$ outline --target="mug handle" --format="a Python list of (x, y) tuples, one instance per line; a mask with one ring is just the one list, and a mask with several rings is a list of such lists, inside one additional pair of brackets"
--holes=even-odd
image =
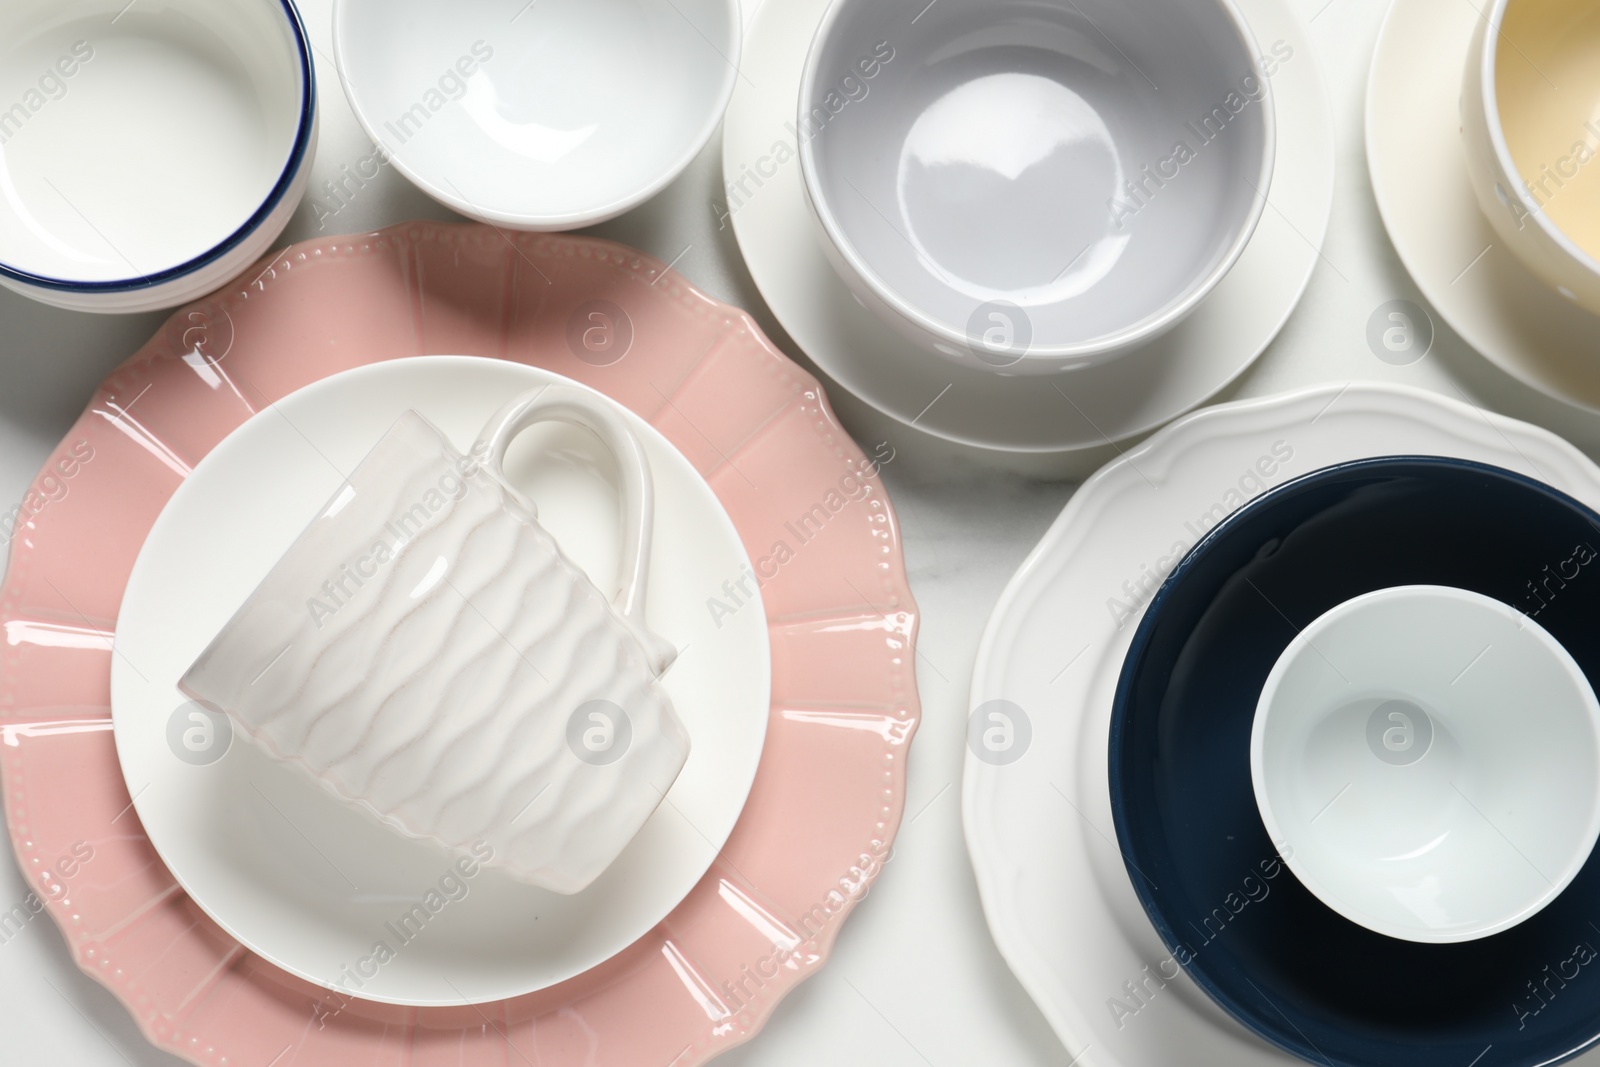
[(511, 484), (502, 467), (509, 445), (519, 434), (540, 421), (558, 421), (581, 426), (593, 432), (614, 456), (620, 473), (623, 541), (618, 576), (618, 590), (611, 603), (643, 646), (653, 672), (660, 675), (676, 657), (676, 649), (647, 629), (644, 608), (654, 516), (653, 481), (647, 456), (635, 433), (607, 401), (587, 391), (568, 386), (550, 385), (511, 399), (489, 420), (473, 448), (472, 457), (480, 462), (536, 521), (537, 509), (533, 502)]

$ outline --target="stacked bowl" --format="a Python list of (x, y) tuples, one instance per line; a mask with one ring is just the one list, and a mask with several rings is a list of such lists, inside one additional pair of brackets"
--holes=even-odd
[(1502, 1067), (1553, 1063), (1588, 1049), (1600, 1035), (1600, 982), (1584, 980), (1600, 941), (1590, 905), (1600, 891), (1600, 862), (1592, 854), (1600, 824), (1600, 628), (1583, 572), (1596, 558), (1600, 515), (1549, 486), (1500, 468), (1453, 458), (1390, 456), (1323, 468), (1255, 498), (1216, 526), (1178, 564), (1152, 600), (1123, 664), (1111, 715), (1109, 784), (1118, 840), (1137, 896), (1175, 961), (1229, 1014), (1272, 1043), (1311, 1062), (1351, 1067), (1450, 1064)]

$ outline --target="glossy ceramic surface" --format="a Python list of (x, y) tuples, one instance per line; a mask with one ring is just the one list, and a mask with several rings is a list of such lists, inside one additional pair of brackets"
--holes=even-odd
[[(1111, 811), (1134, 888), (1173, 958), (1231, 1014), (1272, 1042), (1308, 1060), (1366, 1067), (1472, 1062), (1484, 1067), (1554, 1063), (1600, 1038), (1600, 988), (1573, 981), (1549, 1004), (1527, 988), (1594, 937), (1588, 908), (1600, 888), (1600, 859), (1586, 864), (1563, 895), (1499, 936), (1450, 944), (1420, 944), (1374, 933), (1329, 909), (1293, 877), (1276, 876), (1279, 854), (1300, 852), (1301, 836), (1274, 842), (1262, 824), (1250, 778), (1251, 731), (1268, 675), (1296, 634), (1351, 597), (1397, 585), (1451, 585), (1532, 612), (1592, 679), (1600, 676), (1600, 623), (1582, 581), (1578, 559), (1592, 556), (1600, 516), (1563, 494), (1516, 473), (1453, 459), (1381, 459), (1318, 471), (1251, 503), (1203, 540), (1157, 592), (1133, 639), (1114, 698), (1109, 742)], [(1539, 755), (1540, 779), (1505, 790), (1484, 770), (1461, 760), (1441, 799), (1462, 805), (1505, 835), (1500, 863), (1536, 864), (1536, 878), (1560, 884), (1556, 827), (1524, 823), (1518, 807), (1573, 803), (1585, 837), (1593, 810), (1593, 745), (1572, 753), (1553, 735)], [(1441, 710), (1425, 761), (1476, 746), (1461, 722)], [(1519, 703), (1519, 723), (1531, 727), (1533, 713)], [(1350, 663), (1331, 639), (1330, 660)], [(1572, 792), (1559, 783), (1569, 775), (1583, 779)], [(1388, 812), (1390, 826), (1400, 826), (1408, 813)], [(1512, 867), (1496, 877), (1515, 881), (1523, 872)], [(1462, 669), (1482, 648), (1461, 651)], [(1546, 590), (1536, 584), (1546, 573), (1557, 576)], [(1424, 973), (1430, 978), (1420, 989), (1407, 982)], [(1407, 984), (1409, 996), (1396, 999), (1396, 982)]]
[(1417, 585), (1379, 589), (1336, 605), (1299, 631), (1263, 683), (1249, 741), (1253, 795), (1268, 837), (1297, 878), (1329, 908), (1374, 932), (1418, 943), (1454, 943), (1489, 936), (1521, 922), (1559, 896), (1586, 862), (1600, 831), (1600, 704), (1577, 662), (1535, 619), (1493, 598), (1452, 587)]
[[(829, 376), (877, 410), (940, 438), (988, 449), (1047, 453), (1094, 447), (1149, 431), (1199, 403), (1242, 373), (1278, 331), (1297, 302), (1316, 264), (1331, 205), (1335, 164), (1331, 115), (1310, 39), (1293, 9), (1281, 0), (1242, 0), (1239, 4), (1266, 56), (1279, 130), (1270, 203), (1238, 264), (1194, 314), (1159, 340), (1104, 367), (1085, 368), (1046, 384), (996, 374), (988, 367), (962, 367), (930, 355), (861, 306), (828, 263), (816, 223), (806, 206), (794, 127), (797, 95), (806, 54), (829, 0), (764, 4), (750, 26), (744, 67), (762, 74), (736, 89), (723, 134), (724, 199), (715, 205), (721, 224), (733, 226), (751, 275), (786, 332)], [(859, 60), (869, 58), (874, 42), (863, 40)]]
[[(190, 729), (195, 709), (176, 684), (192, 660), (304, 531), (302, 521), (346, 485), (370, 486), (357, 467), (375, 440), (408, 410), (427, 410), (456, 441), (470, 442), (507, 397), (564, 383), (548, 371), (514, 362), (466, 357), (419, 357), (353, 369), (299, 389), (227, 437), (173, 495), (146, 539), (122, 600), (112, 681), (113, 720), (120, 763), (144, 831), (175, 878), (216, 923), (264, 959), (311, 982), (393, 1004), (485, 1002), (548, 987), (602, 962), (651, 930), (703, 877), (739, 817), (762, 753), (771, 687), (767, 629), (758, 604), (729, 618), (710, 619), (703, 593), (752, 565), (716, 496), (679, 452), (635, 416), (628, 415), (662, 490), (653, 520), (652, 556), (635, 565), (647, 582), (634, 592), (642, 629), (691, 652), (652, 689), (673, 705), (695, 741), (689, 762), (649, 821), (603, 876), (581, 894), (566, 896), (518, 883), (504, 871), (478, 871), (426, 920), (426, 935), (405, 927), (410, 905), (464, 857), (473, 867), (505, 866), (530, 824), (577, 816), (541, 807), (551, 793), (572, 789), (580, 806), (609, 782), (552, 776), (540, 792), (514, 798), (508, 827), (452, 850), (401, 836), (235, 735), (232, 746), (194, 754), (173, 745), (172, 719)], [(618, 519), (629, 496), (624, 470), (587, 430), (553, 423), (532, 428), (515, 445), (508, 484), (540, 501), (540, 521), (571, 563), (605, 588), (627, 589), (631, 541)], [(609, 724), (581, 720), (573, 738), (571, 706), (560, 713), (560, 752), (588, 753), (589, 730), (611, 728), (594, 753), (598, 771), (624, 765), (653, 724), (604, 708)], [(452, 762), (487, 771), (506, 755), (473, 747), (496, 727), (475, 722), (451, 751)], [(449, 702), (440, 730), (476, 717), (479, 688), (475, 683)], [(455, 625), (469, 641), (499, 606), (479, 594)], [(535, 643), (523, 653), (546, 677), (585, 680)], [(324, 620), (326, 632), (369, 602), (353, 598)], [(375, 937), (395, 951), (380, 967), (355, 967), (372, 956)], [(348, 776), (362, 766), (358, 749), (337, 769)], [(494, 629), (521, 638), (516, 626), (496, 617)], [(496, 640), (484, 655), (509, 652), (509, 640)], [(237, 498), (240, 484), (254, 487), (247, 502)], [(634, 795), (654, 808), (663, 798)], [(336, 519), (362, 506), (352, 499)]]
[(1600, 212), (1595, 200), (1600, 180), (1588, 171), (1600, 148), (1600, 12), (1577, 0), (1496, 0), (1479, 21), (1468, 50), (1461, 96), (1461, 126), (1467, 165), (1476, 199), (1496, 232), (1525, 266), (1565, 298), (1600, 313)]
[[(396, 834), (244, 740), (196, 759), (173, 746), (172, 718), (189, 726), (194, 710), (177, 686), (190, 661), (302, 534), (301, 521), (345, 485), (366, 485), (356, 466), (396, 416), (421, 407), (466, 443), (509, 395), (563, 383), (554, 374), (517, 363), (468, 357), (419, 357), (350, 370), (310, 384), (231, 433), (175, 492), (147, 537), (123, 596), (111, 682), (117, 754), (142, 826), (173, 876), (218, 925), (266, 960), (309, 981), (371, 1000), (422, 1006), (498, 999), (542, 989), (597, 965), (650, 931), (702, 877), (733, 829), (762, 755), (771, 674), (765, 621), (755, 607), (714, 625), (701, 593), (751, 566), (716, 496), (676, 449), (631, 415), (662, 491), (653, 521), (661, 567), (644, 560), (643, 628), (694, 650), (661, 681), (660, 698), (674, 703), (696, 740), (690, 761), (650, 820), (599, 881), (574, 897), (519, 884), (504, 871), (477, 873), (426, 921), (426, 938), (402, 926), (409, 906), (465, 856), (476, 866), (504, 865), (536, 815), (560, 828), (566, 814), (541, 809), (550, 791), (585, 788), (568, 778), (515, 801), (508, 829), (464, 840), (453, 851)], [(541, 426), (517, 443), (509, 484), (541, 500), (541, 522), (577, 567), (608, 587), (626, 584), (627, 537), (618, 522), (627, 484), (610, 455), (579, 427)], [(474, 725), (451, 750), (451, 760), (489, 770), (505, 745), (477, 747), (494, 726)], [(477, 684), (451, 701), (443, 729), (476, 712)], [(456, 626), (471, 638), (496, 604), (476, 598)], [(622, 766), (652, 723), (630, 719), (621, 758), (597, 767)], [(396, 951), (380, 968), (353, 969), (372, 955), (375, 935)], [(559, 670), (532, 648), (524, 654), (551, 679)], [(325, 623), (335, 625), (364, 602), (352, 600)], [(575, 709), (564, 709), (559, 760)], [(484, 649), (488, 657), (510, 647), (506, 638)], [(238, 501), (237, 485), (254, 486), (249, 502)], [(494, 629), (519, 634), (498, 618)]]
[(401, 172), (436, 200), (469, 217), (523, 230), (564, 230), (603, 221), (634, 207), (668, 184), (697, 155), (719, 123), (734, 86), (742, 41), (738, 0), (462, 0), (446, 7), (424, 0), (336, 0), (334, 15), (334, 51), (346, 95), (364, 130)]
[(801, 79), (796, 129), (807, 198), (821, 225), (829, 257), (858, 298), (915, 343), (968, 366), (1016, 374), (1050, 373), (1096, 363), (1160, 335), (1195, 308), (1238, 260), (1264, 208), (1274, 160), (1272, 99), (1255, 39), (1230, 0), (1110, 2), (945, 0), (906, 23), (898, 8), (865, 0), (833, 0), (817, 31)]
[[(411, 224), (381, 233), (295, 246), (215, 301), (185, 310), (107, 381), (48, 464), (16, 540), (0, 607), (6, 628), (0, 754), (9, 831), (22, 868), (41, 888), (78, 961), (117, 995), (156, 1045), (204, 1064), (294, 1061), (310, 1067), (387, 1067), (537, 1058), (544, 1064), (698, 1063), (752, 1036), (794, 985), (823, 964), (842, 925), (882, 870), (903, 810), (904, 762), (918, 717), (912, 646), (916, 621), (891, 510), (873, 471), (894, 454), (877, 448), (870, 462), (838, 427), (816, 382), (775, 350), (746, 315), (701, 295), (653, 259), (595, 239), (502, 237), (490, 228)], [(533, 361), (602, 390), (655, 425), (704, 475), (738, 529), (757, 570), (772, 648), (773, 690), (766, 749), (744, 813), (709, 872), (667, 919), (608, 963), (541, 993), (476, 1007), (412, 1009), (338, 1000), (260, 960), (219, 929), (177, 886), (146, 839), (118, 770), (107, 708), (112, 628), (132, 562), (161, 508), (202, 457), (252, 413), (331, 373), (383, 360), (442, 350)], [(64, 892), (47, 891), (57, 856), (81, 841), (94, 846), (94, 864)], [(796, 535), (785, 526), (817, 505), (830, 514)], [(734, 574), (718, 610), (738, 612)]]
[(1501, 20), (1496, 50), (1495, 93), (1505, 145), (1520, 175), (1532, 176), (1537, 202), (1555, 226), (1591, 259), (1600, 255), (1600, 212), (1593, 207), (1600, 180), (1587, 166), (1600, 152), (1600, 119), (1593, 111), (1600, 98), (1600, 18), (1591, 7), (1562, 0), (1508, 4)]
[[(665, 798), (688, 757), (690, 739), (658, 678), (678, 652), (649, 630), (643, 616), (655, 503), (650, 465), (633, 430), (605, 398), (573, 386), (543, 383), (497, 410), (474, 445), (463, 452), (414, 408), (402, 414), (321, 508), (179, 681), (178, 689), (357, 808), (411, 836), (430, 840), (526, 883), (569, 895), (584, 890), (615, 860)], [(616, 596), (608, 599), (538, 522), (536, 505), (502, 471), (509, 441), (541, 420), (566, 421), (598, 434), (619, 470), (623, 543)], [(751, 719), (759, 723), (767, 685), (757, 683)], [(752, 778), (762, 733), (755, 731), (748, 769)]]
[(1366, 106), (1366, 144), (1370, 177), (1381, 215), (1399, 256), (1438, 317), (1501, 370), (1534, 389), (1587, 410), (1600, 411), (1600, 364), (1594, 359), (1599, 318), (1558, 294), (1525, 267), (1483, 215), (1468, 179), (1461, 130), (1461, 78), (1473, 34), (1481, 21), (1476, 7), (1447, 0), (1394, 0), (1374, 52)]
[(291, 0), (157, 0), (133, 6), (117, 0), (25, 1), (0, 11), (0, 180), (0, 284), (56, 306), (88, 311), (136, 311), (175, 306), (217, 288), (261, 256), (279, 236), (304, 192), (316, 135), (315, 93), (309, 42)]
[[(1591, 504), (1600, 500), (1600, 472), (1590, 460), (1546, 431), (1418, 390), (1350, 382), (1216, 407), (1185, 418), (1110, 464), (1080, 489), (1003, 595), (981, 645), (971, 692), (973, 711), (1002, 712), (1028, 724), (1026, 747), (1009, 763), (968, 755), (963, 800), (967, 839), (986, 917), (1005, 958), (1063, 1041), (1066, 1058), (1091, 1067), (1278, 1067), (1299, 1062), (1233, 1022), (1188, 976), (1147, 920), (1116, 843), (1106, 774), (1110, 709), (1123, 659), (1146, 605), (1167, 574), (1205, 533), (1246, 501), (1307, 471), (1368, 456), (1431, 453), (1488, 462), (1539, 478)], [(1499, 981), (1517, 984), (1520, 998), (1493, 1004), (1487, 1021), (1517, 1022), (1513, 1007), (1555, 1015), (1560, 999), (1544, 1007), (1524, 984), (1575, 966), (1574, 945), (1600, 945), (1592, 931), (1571, 930), (1571, 943), (1524, 975), (1497, 972)], [(1358, 985), (1385, 989), (1396, 1012), (1429, 991), (1443, 967), (1402, 974), (1367, 969)], [(1245, 878), (1261, 883), (1276, 854), (1268, 850), (1236, 869), (1235, 902), (1246, 899)], [(1272, 904), (1294, 877), (1279, 864), (1269, 885)], [(1569, 548), (1517, 581), (1518, 587), (1571, 557)], [(1243, 931), (1260, 904), (1251, 901), (1234, 922)], [(1420, 1063), (1427, 1047), (1417, 1045), (1407, 1063)], [(1358, 541), (1377, 546), (1369, 531)]]

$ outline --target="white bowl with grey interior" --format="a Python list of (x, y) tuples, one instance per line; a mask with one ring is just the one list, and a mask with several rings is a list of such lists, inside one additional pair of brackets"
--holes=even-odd
[(870, 0), (834, 0), (818, 29), (804, 70), (795, 132), (807, 191), (830, 260), (860, 301), (933, 353), (1007, 374), (1052, 373), (1105, 361), (1159, 336), (1193, 310), (1237, 261), (1262, 214), (1271, 177), (1276, 133), (1269, 81), (1282, 57), (1262, 53), (1231, 0), (942, 0), (926, 6)]

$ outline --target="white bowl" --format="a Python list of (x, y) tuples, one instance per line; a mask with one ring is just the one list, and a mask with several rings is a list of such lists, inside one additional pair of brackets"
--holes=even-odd
[(7, 55), (0, 73), (0, 283), (50, 305), (86, 311), (142, 311), (180, 305), (220, 287), (271, 249), (304, 194), (316, 140), (316, 98), (309, 43), (291, 0), (12, 0), (0, 8), (0, 37)]
[(1588, 860), (1600, 829), (1600, 704), (1573, 656), (1536, 622), (1497, 600), (1456, 588), (1403, 585), (1356, 597), (1311, 622), (1285, 649), (1263, 687), (1252, 730), (1251, 767), (1256, 800), (1268, 831), (1292, 871), (1323, 903), (1354, 922), (1388, 936), (1425, 943), (1453, 943), (1485, 937), (1521, 923), (1557, 897)]
[(605, 221), (641, 203), (671, 182), (695, 157), (715, 130), (732, 94), (741, 41), (738, 0), (458, 0), (448, 5), (426, 0), (335, 0), (334, 54), (346, 95), (365, 132), (403, 174), (426, 193), (459, 213), (497, 225), (529, 231), (560, 231)]
[(1600, 315), (1600, 110), (1594, 106), (1600, 91), (1600, 10), (1586, 0), (1497, 0), (1478, 20), (1465, 71), (1461, 96), (1461, 125), (1469, 176), (1479, 204), (1497, 234), (1537, 277), (1568, 299)]
[(834, 267), (863, 303), (925, 348), (962, 363), (1010, 373), (1051, 373), (1103, 361), (1162, 334), (1195, 308), (1240, 256), (1264, 208), (1273, 163), (1275, 127), (1268, 80), (1279, 60), (1262, 55), (1231, 0), (940, 0), (912, 18), (903, 7), (869, 0), (834, 0), (817, 31), (803, 74), (796, 130), (806, 189)]

